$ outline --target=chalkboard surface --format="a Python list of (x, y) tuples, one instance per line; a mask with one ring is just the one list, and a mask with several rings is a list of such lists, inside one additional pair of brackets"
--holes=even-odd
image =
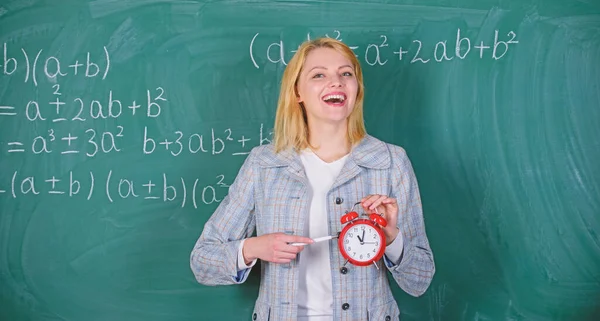
[(403, 146), (413, 163), (421, 189), (426, 225), (438, 272), (426, 294), (416, 299), (393, 287), (404, 320), (600, 320), (600, 2), (593, 0), (518, 0), (334, 1), (244, 1), (104, 0), (82, 1), (2, 0), (0, 8), (0, 321), (44, 320), (249, 320), (258, 288), (258, 270), (241, 286), (208, 287), (196, 283), (189, 267), (189, 254), (205, 222), (225, 195), (250, 148), (270, 142), (280, 79), (285, 65), (301, 41), (321, 36), (341, 39), (353, 48), (364, 68), (366, 89), (365, 112), (367, 131), (375, 137)]

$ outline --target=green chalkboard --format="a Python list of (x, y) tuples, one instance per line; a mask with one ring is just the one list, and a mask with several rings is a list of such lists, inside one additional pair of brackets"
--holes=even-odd
[(284, 67), (301, 41), (321, 36), (337, 37), (352, 47), (363, 65), (366, 85), (365, 114), (369, 134), (404, 147), (414, 165), (422, 196), (426, 225), (438, 272), (425, 295), (414, 299), (392, 285), (404, 320), (600, 320), (600, 2), (593, 0), (535, 0), (315, 1), (248, 1), (102, 0), (84, 1), (3, 0), (0, 6), (0, 321), (53, 320), (86, 321), (103, 320), (249, 320), (260, 280), (256, 269), (245, 285), (212, 287), (197, 284), (189, 267), (189, 254), (205, 223), (227, 191), (250, 148), (270, 142), (279, 84)]

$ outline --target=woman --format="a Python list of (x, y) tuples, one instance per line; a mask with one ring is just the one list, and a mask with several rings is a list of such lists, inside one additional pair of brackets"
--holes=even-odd
[[(418, 187), (409, 159), (401, 147), (388, 144), (366, 134), (363, 121), (363, 102), (364, 92), (361, 68), (352, 50), (341, 42), (326, 37), (303, 43), (284, 71), (276, 116), (273, 143), (254, 148), (245, 161), (227, 195), (207, 223), (191, 254), (191, 267), (198, 282), (208, 285), (243, 283), (257, 260), (261, 260), (261, 282), (252, 320), (304, 320), (308, 321), (337, 320), (399, 320), (399, 309), (390, 289), (386, 273), (388, 269), (400, 288), (414, 296), (420, 296), (427, 290), (435, 271), (433, 256), (426, 236)], [(312, 238), (335, 234), (343, 229), (340, 219), (358, 201), (366, 213), (378, 212), (389, 222), (384, 229), (387, 246), (383, 260), (386, 268), (361, 267), (348, 264), (339, 251), (336, 240), (313, 243)], [(302, 247), (290, 243), (308, 243)]]

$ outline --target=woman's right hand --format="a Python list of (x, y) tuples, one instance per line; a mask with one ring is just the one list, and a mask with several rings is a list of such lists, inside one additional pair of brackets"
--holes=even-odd
[(289, 235), (282, 233), (272, 233), (246, 239), (242, 251), (243, 256), (246, 264), (250, 264), (253, 260), (258, 259), (274, 263), (288, 263), (295, 259), (297, 254), (301, 252), (304, 248), (304, 246), (290, 245), (290, 243), (305, 243), (309, 244), (313, 243), (313, 240), (307, 237)]

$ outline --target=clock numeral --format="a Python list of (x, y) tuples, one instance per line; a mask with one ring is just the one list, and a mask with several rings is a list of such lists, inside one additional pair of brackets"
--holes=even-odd
[(350, 240), (348, 239), (346, 239), (344, 243), (347, 244), (348, 244)]
[(376, 252), (375, 248), (372, 252), (375, 253), (376, 253)]
[(353, 233), (348, 233), (349, 237), (353, 237)]
[(367, 253), (367, 258), (370, 258), (370, 253)]
[(375, 233), (373, 236), (373, 239), (377, 239), (377, 235)]
[[(353, 230), (354, 232), (358, 232), (358, 227), (354, 227)], [(363, 226), (363, 228), (364, 228), (364, 227)]]
[(363, 259), (363, 255), (361, 253), (360, 258), (361, 259)]
[(361, 226), (361, 230), (365, 230), (365, 226), (363, 226), (365, 225)]
[(349, 246), (345, 249), (347, 249), (347, 251), (351, 251), (351, 247)]

